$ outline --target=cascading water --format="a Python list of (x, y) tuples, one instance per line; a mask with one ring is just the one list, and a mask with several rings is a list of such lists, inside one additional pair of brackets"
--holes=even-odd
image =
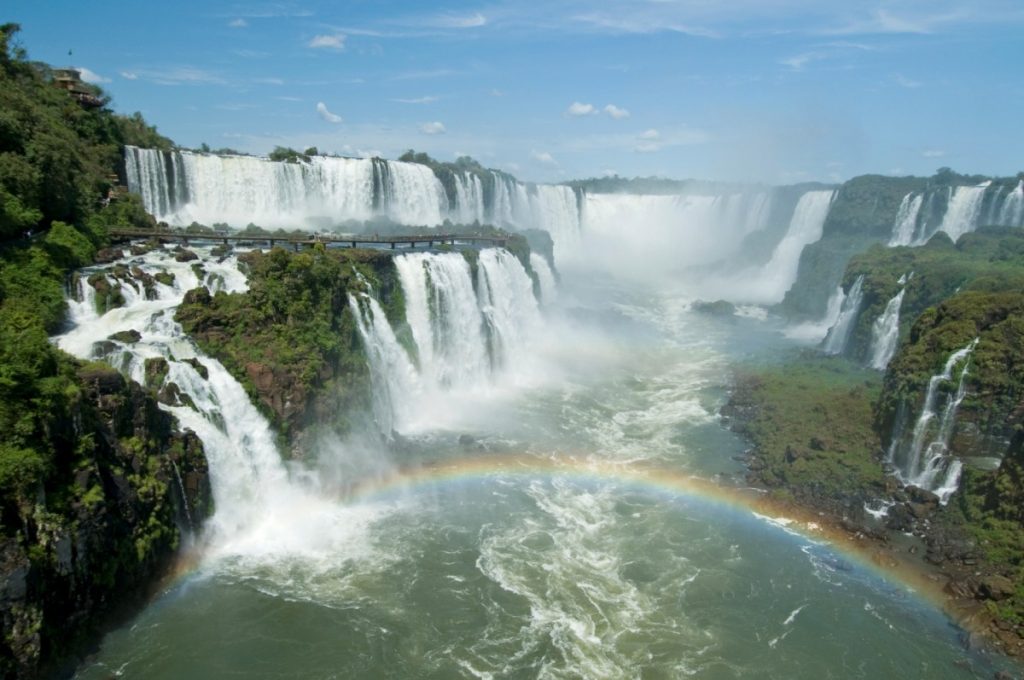
[(923, 194), (908, 193), (903, 199), (897, 213), (893, 228), (893, 233), (889, 243), (890, 246), (912, 245), (914, 238), (917, 229), (918, 218), (924, 198)]
[(1019, 227), (1024, 226), (1024, 180), (1020, 180), (1014, 188), (1006, 193), (1002, 198), (1001, 204), (998, 211), (998, 215), (991, 223), (1001, 226), (1008, 226)]
[(543, 304), (549, 305), (555, 300), (557, 293), (557, 286), (553, 272), (546, 258), (536, 253), (531, 252), (530, 257), (530, 264), (532, 269), (536, 275), (539, 283), (540, 293), (540, 297)]
[(832, 355), (838, 355), (844, 352), (854, 326), (859, 315), (863, 297), (862, 290), (864, 276), (860, 275), (855, 281), (843, 302), (842, 308), (836, 323), (829, 330), (823, 344), (823, 352)]
[(487, 323), (491, 345), (491, 358), (495, 365), (506, 366), (525, 360), (529, 340), (540, 327), (541, 321), (531, 279), (513, 254), (503, 249), (490, 248), (480, 251), (477, 286), (480, 306)]
[[(897, 476), (904, 484), (916, 486), (936, 493), (941, 503), (945, 504), (958, 487), (962, 464), (959, 460), (948, 455), (948, 448), (955, 422), (957, 411), (966, 394), (967, 361), (978, 343), (977, 337), (965, 347), (951, 354), (941, 372), (930, 378), (924, 402), (908, 445), (904, 446), (899, 438), (893, 440), (889, 450), (889, 461), (895, 467)], [(945, 395), (946, 402), (940, 411), (938, 406), (940, 387), (953, 381), (955, 368), (964, 364), (957, 381), (956, 391), (951, 395)]]
[(954, 242), (961, 236), (976, 229), (985, 193), (991, 182), (985, 182), (976, 186), (960, 186), (953, 188), (945, 215), (938, 230), (947, 233)]
[(491, 388), (497, 375), (528, 360), (529, 343), (542, 322), (531, 279), (514, 255), (503, 249), (483, 249), (479, 254), (475, 288), (468, 260), (460, 253), (410, 253), (394, 258), (405, 300), (406, 320), (411, 331), (416, 357), (415, 362), (398, 340), (378, 302), (368, 294), (349, 301), (365, 344), (375, 389), (375, 413), (384, 433), (416, 426), (415, 415), (429, 403), (439, 402), (441, 395), (470, 394)]
[(810, 191), (803, 194), (798, 202), (786, 234), (776, 247), (769, 262), (761, 269), (757, 276), (759, 282), (756, 301), (769, 302), (780, 302), (797, 278), (800, 257), (805, 247), (816, 242), (821, 238), (825, 221), (836, 192), (830, 191)]
[[(192, 430), (202, 441), (208, 462), (215, 513), (204, 525), (207, 554), (235, 561), (268, 558), (285, 554), (303, 554), (337, 538), (340, 528), (357, 522), (318, 494), (292, 480), (284, 464), (269, 423), (252, 404), (240, 383), (216, 360), (202, 353), (174, 320), (174, 313), (187, 291), (201, 285), (230, 292), (244, 291), (248, 286), (234, 256), (219, 261), (197, 247), (205, 273), (201, 281), (190, 263), (177, 262), (172, 251), (156, 250), (140, 257), (127, 257), (113, 265), (126, 265), (144, 276), (106, 274), (108, 283), (120, 285), (125, 304), (101, 315), (97, 311), (95, 291), (85, 275), (109, 271), (100, 267), (84, 270), (76, 299), (69, 300), (71, 329), (55, 339), (59, 347), (80, 358), (104, 360), (140, 384), (147, 382), (147, 360), (166, 362), (166, 372), (156, 385), (151, 371), (149, 386), (163, 393), (161, 408), (173, 414), (182, 428)], [(113, 334), (131, 330), (139, 332), (139, 340), (111, 338)], [(155, 275), (174, 275), (171, 284), (161, 283)], [(302, 525), (291, 525), (301, 515)], [(144, 284), (145, 275), (154, 278)]]
[(869, 365), (876, 370), (885, 370), (896, 350), (898, 342), (900, 310), (905, 293), (905, 288), (901, 288), (898, 294), (888, 302), (884, 311), (873, 323)]

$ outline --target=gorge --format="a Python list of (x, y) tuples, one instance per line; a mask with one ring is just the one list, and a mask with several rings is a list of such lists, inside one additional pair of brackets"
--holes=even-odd
[[(123, 117), (52, 87), (52, 72), (9, 51), (3, 43), (0, 126), (0, 510), (0, 675), (18, 678), (343, 677), (502, 678), (797, 677), (1014, 677), (1024, 645), (1024, 435), (1024, 178), (961, 175), (944, 168), (931, 177), (863, 175), (844, 181), (781, 184), (606, 178), (534, 184), (461, 155), (450, 164), (410, 151), (397, 160), (278, 150), (270, 157), (180, 148), (137, 117)], [(359, 249), (332, 235), (465, 236)], [(298, 233), (287, 249), (265, 245)]]

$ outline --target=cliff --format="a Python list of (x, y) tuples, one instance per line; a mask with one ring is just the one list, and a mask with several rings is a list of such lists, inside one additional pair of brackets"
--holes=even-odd
[(30, 478), (31, 453), (24, 449), (16, 459), (6, 444), (1, 475), (4, 487), (0, 541), (0, 615), (5, 633), (0, 648), (0, 676), (25, 678), (60, 670), (95, 639), (105, 624), (139, 600), (166, 571), (181, 542), (183, 531), (193, 531), (210, 510), (209, 486), (201, 443), (191, 432), (178, 432), (171, 416), (158, 408), (152, 394), (103, 364), (79, 364), (62, 358), (59, 378), (65, 381), (61, 393), (49, 404), (44, 442), (51, 458), (42, 464), (40, 479)]
[(210, 295), (203, 287), (189, 292), (175, 317), (205, 352), (218, 359), (244, 385), (255, 403), (266, 413), (295, 456), (303, 455), (307, 435), (319, 425), (344, 432), (369, 402), (369, 374), (356, 324), (348, 305), (348, 292), (362, 291), (368, 282), (393, 321), (404, 319), (404, 302), (390, 252), (353, 249), (311, 250), (294, 254), (278, 247), (266, 253), (254, 251), (239, 256), (250, 283), (246, 293)]

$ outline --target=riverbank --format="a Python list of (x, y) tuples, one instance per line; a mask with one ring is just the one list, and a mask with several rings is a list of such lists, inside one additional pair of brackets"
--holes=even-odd
[(882, 375), (840, 359), (804, 352), (773, 365), (737, 369), (731, 397), (722, 412), (732, 429), (749, 440), (752, 446), (745, 456), (747, 482), (765, 491), (765, 506), (780, 515), (815, 525), (832, 542), (849, 549), (933, 599), (965, 630), (964, 647), (985, 646), (1019, 659), (1024, 653), (1024, 632), (1015, 608), (1011, 606), (1017, 585), (1006, 565), (992, 559), (987, 546), (956, 496), (944, 506), (933, 493), (914, 488), (902, 489), (895, 478), (886, 473), (882, 440), (874, 426), (874, 407), (881, 392)]

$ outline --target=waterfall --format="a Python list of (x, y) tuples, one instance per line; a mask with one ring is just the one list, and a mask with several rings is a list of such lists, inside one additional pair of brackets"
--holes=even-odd
[(842, 308), (836, 323), (829, 330), (823, 344), (823, 352), (832, 355), (842, 354), (845, 350), (850, 336), (858, 318), (862, 301), (862, 289), (864, 276), (860, 275), (855, 281), (843, 302)]
[(900, 292), (888, 302), (884, 311), (875, 321), (872, 328), (871, 357), (869, 364), (873, 369), (884, 370), (892, 358), (897, 347), (899, 332), (899, 318), (901, 305), (905, 294), (905, 288), (901, 288)]
[(485, 223), (485, 202), (482, 183), (478, 175), (474, 173), (463, 172), (455, 174), (456, 206), (456, 221), (463, 224)]
[(980, 213), (985, 192), (991, 182), (985, 182), (976, 186), (959, 186), (954, 188), (950, 197), (947, 209), (938, 230), (946, 232), (954, 242), (965, 233), (973, 231), (978, 227), (977, 221)]
[(771, 258), (758, 275), (759, 300), (765, 302), (780, 302), (796, 280), (798, 272), (800, 257), (805, 247), (816, 242), (821, 238), (825, 221), (835, 193), (832, 189), (825, 191), (809, 191), (803, 194), (798, 202), (786, 234), (773, 251)]
[(1016, 186), (1006, 194), (1002, 201), (996, 222), (999, 226), (1010, 226), (1019, 227), (1024, 226), (1024, 180), (1020, 180)]
[(461, 253), (412, 253), (396, 257), (395, 262), (405, 296), (407, 317), (419, 354), (419, 369), (427, 384), (442, 387), (464, 387), (482, 384), (489, 372), (490, 363), (484, 340), (484, 321), (474, 288), (469, 264)]
[(819, 343), (824, 340), (828, 332), (838, 322), (846, 296), (840, 284), (829, 298), (824, 316), (818, 321), (811, 321), (786, 328), (784, 334), (789, 338)]
[[(153, 388), (181, 396), (172, 398), (173, 405), (160, 405), (175, 416), (182, 427), (194, 431), (204, 444), (209, 465), (216, 512), (210, 523), (212, 532), (222, 537), (231, 536), (250, 524), (266, 505), (281, 497), (290, 486), (268, 422), (250, 402), (243, 388), (216, 359), (204, 355), (185, 335), (172, 316), (187, 290), (202, 285), (189, 263), (176, 262), (171, 252), (154, 251), (129, 263), (150, 276), (164, 271), (174, 275), (174, 285), (154, 284), (153, 300), (138, 294), (125, 294), (126, 304), (99, 316), (94, 305), (95, 295), (84, 274), (79, 280), (79, 302), (69, 303), (72, 329), (55, 339), (59, 347), (80, 358), (106, 361), (137, 382), (146, 383), (146, 360), (164, 360), (167, 365), (166, 376)], [(246, 290), (246, 283), (233, 256), (220, 263), (208, 258), (203, 264), (210, 273), (206, 280), (216, 279), (230, 292)], [(137, 330), (142, 338), (137, 342), (111, 340), (108, 336), (125, 330)], [(209, 377), (203, 378), (190, 359), (205, 367)], [(122, 284), (124, 292), (135, 291), (131, 285)]]
[(516, 257), (504, 249), (480, 250), (474, 287), (470, 265), (461, 253), (409, 253), (394, 258), (405, 300), (406, 321), (413, 337), (415, 361), (400, 343), (376, 300), (368, 293), (350, 301), (368, 357), (375, 394), (374, 412), (384, 433), (417, 427), (417, 412), (442, 402), (451, 403), (452, 394), (473, 395), (490, 388), (499, 376), (508, 375), (528, 359), (530, 341), (542, 322), (531, 279)]
[(407, 353), (398, 341), (378, 301), (369, 294), (350, 295), (348, 301), (367, 352), (373, 386), (374, 411), (381, 432), (387, 435), (401, 426), (403, 414), (408, 412), (410, 400), (420, 391), (419, 377)]
[(923, 194), (916, 194), (912, 193), (907, 194), (903, 199), (897, 213), (889, 246), (909, 245), (913, 243), (917, 227), (918, 218), (924, 198)]
[[(914, 428), (908, 449), (904, 450), (899, 439), (894, 439), (889, 449), (889, 460), (896, 468), (897, 475), (904, 484), (917, 486), (937, 494), (944, 505), (958, 486), (962, 463), (948, 455), (948, 447), (954, 426), (957, 411), (966, 394), (967, 361), (978, 343), (977, 337), (965, 347), (952, 353), (946, 362), (941, 372), (930, 378), (922, 410)], [(963, 362), (964, 367), (959, 376), (955, 393), (946, 396), (946, 402), (940, 413), (938, 406), (940, 387), (952, 381), (954, 369)]]
[(478, 274), (479, 303), (490, 332), (492, 359), (496, 365), (510, 367), (524, 359), (523, 353), (527, 348), (527, 341), (541, 324), (538, 306), (533, 291), (532, 281), (514, 255), (504, 249), (490, 248), (480, 251)]
[(546, 305), (550, 305), (555, 299), (557, 291), (555, 278), (552, 270), (546, 258), (536, 253), (530, 252), (530, 264), (538, 279), (541, 297), (541, 301)]

